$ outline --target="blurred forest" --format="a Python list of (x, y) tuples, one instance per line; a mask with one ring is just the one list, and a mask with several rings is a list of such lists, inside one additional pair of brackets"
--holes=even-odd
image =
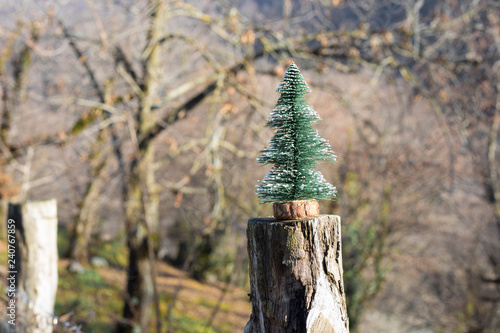
[[(115, 265), (130, 276), (121, 280), (120, 307), (107, 310), (120, 332), (130, 332), (135, 324), (145, 331), (173, 331), (168, 319), (176, 299), (158, 296), (157, 270), (160, 261), (181, 269), (200, 282), (249, 289), (245, 230), (248, 218), (272, 215), (269, 205), (258, 205), (254, 185), (269, 171), (255, 163), (259, 150), (266, 146), (273, 133), (263, 125), (278, 96), (275, 91), (288, 64), (294, 60), (311, 88), (308, 101), (324, 120), (316, 128), (329, 141), (339, 161), (318, 166), (329, 183), (338, 187), (338, 200), (321, 202), (322, 212), (342, 216), (344, 277), (352, 332), (500, 332), (500, 2), (493, 0), (195, 0), (4, 0), (0, 2), (0, 199), (11, 202), (57, 198), (61, 238), (60, 257), (87, 265), (93, 255), (114, 250)], [(73, 320), (89, 330), (91, 319), (79, 317), (77, 310)], [(56, 309), (59, 316), (73, 310), (70, 305)]]

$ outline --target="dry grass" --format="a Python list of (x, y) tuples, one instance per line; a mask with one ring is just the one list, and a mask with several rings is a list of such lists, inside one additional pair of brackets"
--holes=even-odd
[[(242, 331), (251, 313), (251, 307), (246, 290), (232, 286), (226, 287), (221, 283), (204, 283), (191, 279), (182, 271), (160, 261), (157, 268), (159, 274), (157, 279), (160, 302), (161, 321), (164, 331), (169, 321), (165, 316), (169, 306), (173, 304), (170, 321), (175, 332), (233, 332)], [(122, 268), (112, 267), (92, 269), (88, 266), (88, 272), (80, 275), (75, 275), (68, 272), (66, 268), (70, 262), (66, 259), (60, 259), (59, 264), (59, 281), (55, 311), (57, 316), (61, 316), (72, 311), (71, 322), (76, 323), (83, 323), (85, 332), (111, 332), (116, 321), (120, 318), (122, 306), (122, 297), (126, 284), (126, 270)], [(5, 299), (6, 267), (6, 243), (0, 240), (0, 293)], [(5, 313), (5, 302), (0, 302), (0, 313)]]

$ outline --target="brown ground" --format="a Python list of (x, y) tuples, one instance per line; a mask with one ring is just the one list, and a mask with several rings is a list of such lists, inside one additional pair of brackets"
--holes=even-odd
[[(227, 288), (221, 283), (204, 283), (191, 279), (182, 271), (160, 261), (158, 265), (158, 276), (157, 280), (160, 299), (160, 311), (163, 317), (169, 305), (174, 301), (175, 312), (189, 317), (196, 318), (205, 323), (211, 322), (216, 331), (227, 332), (242, 332), (251, 312), (251, 306), (245, 289), (231, 286)], [(109, 267), (96, 269), (100, 276), (110, 285), (121, 291), (125, 291), (126, 270), (117, 268)], [(5, 306), (6, 294), (5, 290), (6, 280), (6, 251), (7, 247), (5, 242), (0, 241), (0, 289), (0, 318), (5, 312)], [(59, 260), (60, 281), (68, 278), (66, 268), (69, 263), (67, 259)], [(109, 324), (119, 318), (119, 313), (109, 313)], [(60, 286), (57, 297), (67, 297), (61, 294), (65, 292)], [(166, 298), (170, 302), (164, 302)], [(217, 329), (223, 327), (225, 329)]]

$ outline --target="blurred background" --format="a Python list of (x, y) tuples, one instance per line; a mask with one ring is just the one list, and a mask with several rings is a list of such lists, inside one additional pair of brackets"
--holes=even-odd
[[(352, 332), (500, 332), (500, 2), (493, 0), (191, 0), (1, 0), (0, 9), (0, 196), (4, 203), (56, 198), (58, 207), (59, 286), (54, 314), (89, 332), (112, 332), (121, 321), (139, 321), (133, 307), (141, 308), (151, 326), (170, 332), (241, 332), (251, 314), (245, 229), (248, 218), (273, 215), (269, 205), (259, 205), (254, 188), (270, 169), (255, 162), (259, 151), (268, 144), (273, 132), (263, 126), (279, 95), (275, 91), (289, 63), (295, 61), (312, 91), (305, 97), (323, 119), (316, 128), (330, 143), (339, 160), (318, 165), (326, 180), (338, 188), (338, 200), (320, 202), (322, 213), (342, 216), (344, 278)], [(144, 297), (127, 273), (152, 277), (152, 296)], [(2, 263), (6, 263), (5, 222), (2, 218)], [(82, 264), (82, 270), (67, 270), (68, 265)]]

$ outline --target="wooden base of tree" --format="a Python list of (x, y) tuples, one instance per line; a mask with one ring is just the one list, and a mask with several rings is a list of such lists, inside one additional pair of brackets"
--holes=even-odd
[(348, 333), (348, 320), (344, 290), (341, 248), (340, 217), (330, 215), (322, 215), (312, 218), (288, 221), (279, 221), (273, 218), (255, 218), (249, 220), (247, 230), (251, 289), (252, 313), (245, 329), (245, 333), (303, 332), (312, 333)]
[(294, 201), (282, 203), (273, 203), (273, 214), (276, 219), (284, 220), (297, 219), (312, 217), (319, 215), (319, 204), (317, 200), (302, 200), (298, 201)]

